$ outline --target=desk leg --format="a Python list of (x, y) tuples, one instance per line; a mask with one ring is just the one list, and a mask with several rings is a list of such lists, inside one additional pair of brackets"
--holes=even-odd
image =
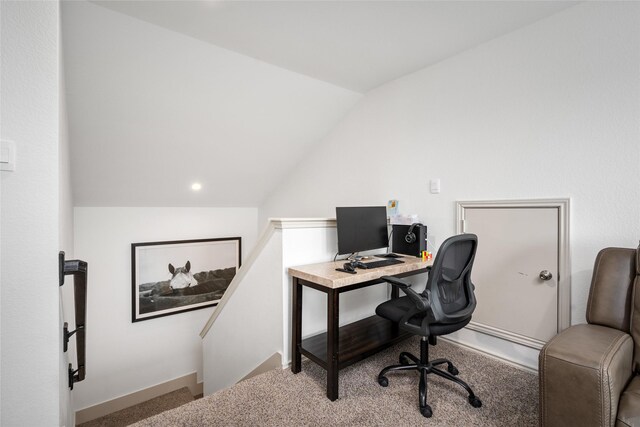
[(335, 289), (330, 289), (327, 294), (328, 296), (328, 314), (327, 319), (328, 323), (327, 328), (328, 332), (327, 337), (327, 396), (331, 401), (335, 401), (338, 397), (338, 362), (339, 350), (338, 346), (339, 340), (339, 292)]
[(299, 281), (295, 276), (293, 279), (292, 300), (292, 324), (291, 355), (292, 359), (291, 366), (291, 370), (295, 375), (301, 371), (301, 355), (300, 348), (302, 337), (301, 339), (302, 333), (301, 334), (302, 326), (302, 286)]

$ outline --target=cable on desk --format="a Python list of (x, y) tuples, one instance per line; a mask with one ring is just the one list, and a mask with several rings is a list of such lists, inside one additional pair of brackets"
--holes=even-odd
[[(390, 243), (391, 243), (391, 239), (393, 232), (393, 224), (391, 227), (391, 230), (389, 234), (388, 239), (389, 243)], [(388, 245), (387, 250), (387, 254), (390, 253), (391, 245), (391, 244)]]

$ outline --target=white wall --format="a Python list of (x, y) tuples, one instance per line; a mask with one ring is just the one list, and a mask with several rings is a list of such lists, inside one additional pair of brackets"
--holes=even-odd
[(195, 372), (198, 374), (198, 381), (202, 381), (202, 347), (199, 333), (214, 308), (209, 308), (133, 323), (131, 321), (131, 243), (241, 236), (243, 260), (257, 240), (257, 208), (105, 208), (75, 207), (75, 256), (88, 262), (87, 375), (85, 381), (77, 384), (74, 397), (76, 411)]
[(280, 230), (274, 231), (270, 228), (260, 238), (261, 242), (255, 246), (259, 251), (251, 255), (251, 261), (245, 265), (246, 271), (234, 289), (230, 299), (224, 303), (223, 308), (202, 340), (204, 367), (204, 394), (208, 395), (216, 391), (233, 385), (277, 352), (282, 353), (281, 316), (283, 309), (281, 297), (282, 257), (282, 240)]
[(2, 344), (1, 355), (1, 425), (6, 426), (56, 426), (63, 420), (60, 393), (64, 388), (60, 370), (62, 353), (61, 342), (57, 256), (61, 241), (59, 227), (62, 220), (59, 208), (60, 176), (66, 172), (60, 170), (58, 135), (59, 117), (59, 81), (58, 56), (59, 6), (57, 2), (16, 2), (4, 1), (0, 3), (1, 25), (1, 82), (2, 92), (0, 108), (1, 138), (15, 141), (17, 152), (17, 164), (15, 172), (1, 172), (0, 232), (1, 236), (1, 299), (0, 316)]
[[(625, 2), (586, 2), (383, 86), (367, 94), (342, 123), (298, 165), (280, 188), (260, 207), (260, 218), (289, 216), (335, 216), (334, 206), (384, 204), (389, 199), (399, 199), (402, 213), (418, 213), (428, 226), (437, 244), (455, 232), (455, 200), (546, 198), (571, 197), (572, 323), (583, 322), (592, 267), (597, 251), (606, 246), (636, 247), (640, 233), (640, 188), (637, 169), (640, 164), (640, 77), (640, 4)], [(441, 178), (442, 193), (429, 194), (430, 178)]]
[[(73, 259), (73, 196), (71, 180), (70, 155), (65, 88), (64, 74), (61, 47), (59, 46), (59, 168), (59, 249), (65, 251), (65, 259)], [(74, 370), (78, 366), (75, 355), (76, 354), (75, 339), (70, 339), (68, 352), (60, 358), (60, 425), (75, 426), (75, 412), (71, 409), (73, 405), (72, 401), (73, 395), (68, 386), (68, 364), (72, 363)], [(69, 278), (65, 281), (65, 285), (60, 288), (60, 328), (62, 340), (62, 326), (66, 320), (71, 330), (75, 330), (75, 317), (64, 319), (65, 307), (69, 307), (69, 311), (73, 311), (74, 303), (74, 288), (73, 279)]]

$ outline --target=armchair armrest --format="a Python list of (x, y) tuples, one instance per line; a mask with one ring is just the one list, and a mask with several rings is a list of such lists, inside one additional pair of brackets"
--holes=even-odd
[(581, 324), (572, 326), (556, 336), (544, 346), (539, 355), (540, 407), (540, 426), (592, 425), (613, 426), (616, 422), (616, 415), (620, 396), (632, 374), (633, 341), (630, 335), (622, 331), (598, 325)]
[(405, 281), (401, 279), (391, 276), (382, 276), (381, 279), (397, 287), (405, 293), (414, 303), (419, 311), (426, 311), (430, 306), (430, 301), (425, 297), (415, 292), (411, 287), (411, 283)]

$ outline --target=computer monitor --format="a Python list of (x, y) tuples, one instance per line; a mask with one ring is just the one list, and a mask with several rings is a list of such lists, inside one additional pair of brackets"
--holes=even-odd
[(338, 247), (338, 254), (348, 254), (381, 248), (385, 248), (389, 246), (388, 236), (386, 206), (375, 206), (373, 207), (336, 207)]

